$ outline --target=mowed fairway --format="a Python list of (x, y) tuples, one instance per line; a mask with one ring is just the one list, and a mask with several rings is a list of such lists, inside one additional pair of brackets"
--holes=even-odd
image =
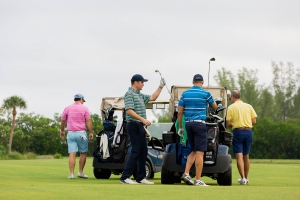
[[(252, 160), (249, 181), (250, 179), (250, 185), (237, 185), (238, 174), (235, 160), (233, 160), (233, 186), (218, 186), (216, 181), (206, 177), (202, 179), (211, 187), (202, 187), (188, 186), (183, 183), (171, 185), (162, 185), (160, 182), (160, 173), (156, 173), (154, 179), (155, 185), (123, 185), (119, 183), (120, 176), (112, 175), (110, 179), (106, 180), (95, 179), (93, 175), (92, 158), (88, 158), (85, 169), (85, 173), (89, 175), (89, 179), (82, 179), (76, 178), (72, 180), (67, 179), (68, 175), (68, 158), (62, 159), (47, 159), (25, 160), (0, 160), (0, 199), (6, 200), (11, 199), (74, 199), (107, 200), (125, 199), (134, 200), (139, 199), (143, 200), (154, 199), (178, 199), (182, 200), (189, 199), (193, 200), (200, 199), (216, 199), (220, 200), (231, 199), (243, 200), (250, 199), (300, 199), (300, 160)], [(78, 169), (78, 162), (76, 166), (76, 172)]]

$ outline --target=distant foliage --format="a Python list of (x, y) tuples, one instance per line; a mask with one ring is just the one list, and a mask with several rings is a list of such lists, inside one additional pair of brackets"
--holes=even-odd
[(253, 134), (254, 138), (252, 147), (251, 148), (251, 157), (256, 158), (282, 159), (300, 159), (300, 120), (289, 120), (286, 122), (281, 122), (277, 123), (265, 118), (266, 119), (259, 120), (257, 124), (253, 127)]
[(31, 152), (27, 153), (24, 155), (24, 157), (26, 160), (31, 159), (36, 159), (37, 157), (38, 156), (34, 153)]
[[(68, 150), (66, 137), (63, 141), (60, 137), (60, 129), (61, 115), (56, 113), (53, 119), (46, 118), (40, 115), (32, 113), (27, 114), (23, 113), (19, 113), (16, 122), (14, 133), (14, 141), (12, 145), (12, 149), (14, 152), (18, 152), (22, 155), (23, 153), (25, 157), (27, 152), (32, 152), (32, 156), (28, 153), (27, 157), (32, 157), (34, 153), (34, 155), (54, 155), (59, 154), (63, 157), (64, 156), (68, 156)], [(4, 154), (2, 155), (3, 159), (8, 156), (3, 155), (7, 153), (10, 134), (10, 130), (11, 118), (3, 119), (5, 118), (0, 118), (0, 153)], [(96, 134), (103, 129), (102, 122), (99, 115), (93, 113), (91, 116), (93, 124), (94, 134), (94, 139), (96, 139)], [(19, 156), (12, 154), (12, 159), (17, 159)], [(89, 151), (88, 154), (90, 157), (92, 151)], [(29, 158), (21, 158), (24, 159), (31, 159)], [(58, 155), (58, 159), (60, 156)]]
[[(152, 108), (152, 112), (155, 117), (156, 118), (158, 123), (163, 123), (172, 122), (172, 119), (170, 115), (168, 110), (168, 106), (167, 105), (165, 109), (159, 109), (160, 113), (155, 112), (154, 108), (153, 110)], [(154, 122), (155, 124), (156, 120), (152, 120), (153, 124)]]
[(14, 160), (22, 160), (24, 158), (22, 154), (18, 152), (13, 152), (15, 151), (12, 152), (8, 154), (8, 158)]
[(56, 159), (62, 159), (63, 157), (60, 153), (56, 153), (56, 155), (55, 153), (53, 157)]

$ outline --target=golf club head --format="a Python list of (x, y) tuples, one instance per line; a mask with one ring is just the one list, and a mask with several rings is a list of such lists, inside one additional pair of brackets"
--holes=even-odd
[(160, 72), (158, 71), (160, 70), (155, 70), (155, 72), (160, 74), (161, 78), (162, 78), (162, 76)]

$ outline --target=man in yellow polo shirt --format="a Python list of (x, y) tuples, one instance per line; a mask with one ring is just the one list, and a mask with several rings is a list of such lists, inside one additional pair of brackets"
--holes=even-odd
[(253, 138), (252, 133), (252, 128), (255, 123), (256, 125), (256, 119), (257, 115), (255, 111), (251, 105), (244, 102), (240, 100), (240, 92), (234, 89), (231, 93), (230, 99), (232, 103), (228, 108), (227, 112), (226, 123), (227, 127), (232, 127), (233, 131), (233, 143), (232, 141), (233, 149), (233, 154), (234, 152), (236, 157), (237, 163), (237, 167), (240, 174), (241, 178), (238, 179), (238, 183), (244, 185), (249, 184), (248, 175), (250, 167), (250, 161), (249, 156), (251, 143)]

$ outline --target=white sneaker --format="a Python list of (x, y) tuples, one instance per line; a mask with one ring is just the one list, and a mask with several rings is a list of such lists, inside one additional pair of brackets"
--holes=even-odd
[(202, 180), (195, 180), (194, 183), (195, 186), (208, 186), (210, 185), (206, 185)]
[(68, 178), (69, 179), (74, 179), (74, 174), (70, 174)]
[(249, 180), (245, 178), (239, 178), (238, 181), (239, 184), (244, 185), (249, 184)]
[(188, 185), (193, 185), (194, 184), (191, 177), (190, 176), (190, 175), (183, 173), (181, 179), (182, 180)]
[(138, 183), (133, 181), (129, 178), (128, 178), (124, 180), (120, 180), (120, 183), (123, 184), (138, 184)]
[(84, 173), (84, 172), (78, 172), (77, 177), (87, 179), (89, 177), (85, 174)]
[(154, 184), (154, 182), (151, 182), (144, 178), (144, 179), (137, 183), (142, 184)]

